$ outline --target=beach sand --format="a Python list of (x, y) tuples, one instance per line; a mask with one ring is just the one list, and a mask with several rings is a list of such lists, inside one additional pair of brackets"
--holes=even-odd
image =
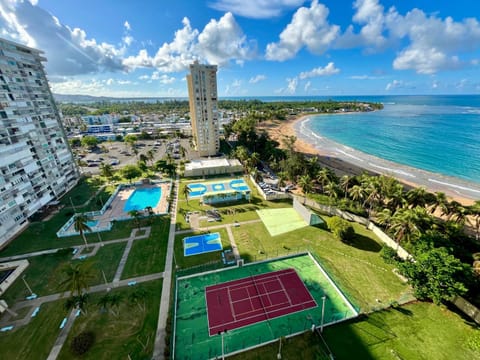
[(429, 192), (444, 192), (451, 200), (455, 200), (464, 205), (471, 205), (475, 201), (480, 199), (480, 185), (472, 183), (456, 178), (430, 172), (396, 163), (370, 155), (335, 142), (327, 138), (314, 134), (306, 128), (306, 122), (310, 121), (308, 115), (283, 121), (267, 121), (258, 128), (266, 130), (271, 138), (277, 140), (282, 145), (282, 139), (286, 136), (297, 136), (295, 146), (296, 150), (303, 153), (317, 156), (320, 164), (334, 170), (338, 176), (347, 175), (358, 175), (365, 171), (374, 174), (383, 174), (396, 178), (408, 187), (424, 186)]

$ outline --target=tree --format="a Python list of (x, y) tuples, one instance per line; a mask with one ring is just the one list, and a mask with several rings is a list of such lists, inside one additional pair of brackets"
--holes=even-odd
[(114, 175), (113, 166), (102, 162), (100, 166), (101, 175), (108, 179), (111, 179)]
[(135, 210), (130, 210), (128, 213), (134, 220), (137, 225), (138, 228), (140, 228), (140, 213), (139, 211), (134, 209)]
[(328, 224), (329, 228), (335, 237), (343, 242), (350, 242), (353, 238), (355, 233), (352, 225), (348, 221), (337, 216), (333, 216), (330, 220)]
[(354, 180), (354, 178), (353, 176), (345, 175), (340, 178), (340, 182), (339, 184), (344, 193), (344, 197), (346, 200), (349, 190), (349, 189), (352, 184)]
[(301, 187), (304, 194), (306, 200), (306, 198), (308, 193), (310, 193), (312, 189), (312, 183), (311, 179), (309, 175), (304, 175), (300, 177), (298, 181), (298, 185)]
[(84, 241), (86, 249), (87, 247), (88, 249), (88, 244), (86, 239), (85, 232), (91, 232), (91, 228), (88, 225), (88, 221), (92, 220), (87, 216), (83, 214), (76, 214), (74, 220), (74, 227), (75, 231), (79, 232), (80, 235)]
[(471, 268), (449, 253), (445, 247), (436, 248), (421, 246), (415, 252), (415, 261), (408, 261), (399, 264), (399, 268), (402, 274), (408, 278), (414, 289), (415, 296), (420, 299), (432, 299), (437, 305), (443, 301), (451, 300), (454, 295), (463, 295), (467, 290), (465, 283), (466, 279), (471, 276)]
[(119, 313), (119, 309), (120, 305), (122, 302), (123, 298), (121, 294), (117, 293), (113, 293), (110, 295), (109, 302), (111, 309), (111, 311), (114, 316), (118, 317)]
[(358, 185), (355, 185), (349, 189), (349, 195), (354, 201), (361, 202), (364, 200), (365, 196), (365, 192), (362, 186)]
[(403, 208), (398, 210), (397, 210), (391, 218), (391, 224), (390, 228), (393, 232), (396, 241), (399, 243), (404, 240), (410, 243), (412, 239), (417, 238), (421, 234), (420, 230), (418, 226), (418, 219), (415, 212), (411, 209), (407, 208)]
[(151, 162), (153, 161), (155, 155), (153, 150), (151, 149), (147, 151), (146, 155), (147, 159)]
[(135, 145), (137, 141), (137, 136), (135, 135), (129, 134), (125, 136), (124, 139), (125, 144), (129, 145), (132, 149), (135, 148)]
[(188, 186), (189, 185), (185, 185), (183, 189), (183, 194), (185, 198), (186, 202), (187, 200), (187, 206), (188, 204), (188, 198), (190, 194), (191, 190)]
[(101, 296), (97, 302), (97, 304), (100, 308), (101, 312), (107, 312), (110, 302), (110, 295), (108, 292)]
[(139, 177), (142, 175), (142, 171), (135, 165), (125, 165), (121, 170), (122, 175), (131, 183), (132, 179)]
[[(470, 223), (475, 229), (475, 237), (477, 241), (480, 239), (480, 200), (477, 200), (474, 204), (470, 206), (468, 210), (469, 212), (470, 217), (468, 217), (468, 219)], [(472, 222), (472, 219), (474, 219), (474, 222)]]
[(145, 209), (145, 210), (147, 214), (149, 219), (149, 223), (152, 224), (153, 222), (153, 216), (155, 215), (155, 211), (154, 213), (152, 206), (147, 206)]
[(65, 308), (68, 310), (74, 309), (78, 309), (85, 314), (88, 314), (87, 307), (89, 299), (89, 294), (87, 293), (83, 293), (79, 295), (73, 295), (69, 297), (65, 303)]
[(129, 293), (128, 297), (128, 301), (133, 305), (137, 305), (144, 313), (146, 309), (145, 302), (145, 301), (147, 297), (148, 293), (143, 287), (139, 286), (134, 286), (133, 291)]
[(95, 148), (98, 144), (99, 143), (98, 139), (94, 136), (83, 136), (81, 141), (82, 145), (83, 146), (90, 149)]
[(93, 266), (93, 262), (89, 261), (75, 261), (67, 264), (63, 267), (61, 271), (63, 275), (64, 279), (60, 283), (60, 288), (65, 291), (70, 291), (72, 296), (77, 296), (81, 295), (89, 289), (89, 285), (91, 281), (95, 278), (94, 273)]

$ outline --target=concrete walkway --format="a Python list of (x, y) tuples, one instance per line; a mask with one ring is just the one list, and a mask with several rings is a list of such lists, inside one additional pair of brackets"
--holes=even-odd
[(238, 248), (237, 248), (235, 240), (231, 229), (231, 225), (227, 225), (226, 227), (227, 233), (229, 237), (230, 242), (235, 259), (237, 262), (240, 258), (240, 256)]
[(48, 357), (47, 356), (47, 360), (56, 360), (63, 346), (72, 327), (76, 318), (75, 314), (76, 316), (77, 309), (73, 309), (70, 313), (67, 319), (67, 321), (64, 327), (60, 331), (60, 333), (57, 338), (54, 344)]
[(163, 284), (157, 325), (157, 330), (154, 345), (154, 349), (152, 359), (157, 360), (164, 359), (165, 346), (166, 328), (168, 317), (170, 301), (170, 294), (172, 278), (172, 270), (176, 224), (176, 215), (179, 185), (179, 179), (177, 175), (172, 195), (173, 201), (170, 209), (171, 215), (171, 219), (167, 249)]
[(120, 279), (122, 274), (131, 249), (133, 244), (133, 239), (128, 240), (128, 241), (123, 254), (116, 272), (113, 279), (113, 283), (118, 283)]

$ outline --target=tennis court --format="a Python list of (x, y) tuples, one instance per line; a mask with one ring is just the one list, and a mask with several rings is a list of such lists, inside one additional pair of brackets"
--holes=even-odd
[(203, 234), (194, 236), (186, 237), (183, 240), (184, 252), (184, 256), (188, 256), (222, 250), (223, 248), (220, 235), (218, 232), (216, 233)]
[(222, 331), (230, 330), (287, 314), (317, 306), (317, 305), (294, 269), (287, 269), (259, 275), (211, 286), (205, 288), (210, 335), (215, 335)]
[(269, 209), (257, 210), (257, 213), (267, 229), (270, 235), (274, 236), (289, 232), (295, 230), (308, 226), (306, 222), (298, 213), (294, 208), (279, 208), (277, 209)]
[[(340, 291), (315, 259), (308, 252), (298, 255), (192, 275), (177, 278), (176, 282), (175, 301), (173, 358), (185, 360), (194, 359), (209, 359), (253, 348), (278, 339), (283, 336), (292, 336), (321, 325), (329, 325), (357, 316), (357, 312), (347, 299)], [(288, 290), (290, 286), (296, 290)]]

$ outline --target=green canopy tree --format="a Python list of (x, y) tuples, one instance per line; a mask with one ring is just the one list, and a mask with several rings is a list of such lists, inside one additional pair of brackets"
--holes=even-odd
[(99, 143), (98, 139), (94, 136), (87, 135), (87, 136), (82, 137), (81, 143), (82, 145), (83, 146), (90, 149), (95, 148), (98, 144)]
[(91, 282), (95, 278), (93, 267), (94, 263), (90, 261), (74, 261), (66, 264), (61, 270), (63, 278), (60, 283), (60, 288), (64, 291), (70, 291), (72, 296), (77, 296), (81, 295), (87, 291)]
[(408, 278), (414, 289), (415, 296), (420, 299), (430, 299), (438, 304), (444, 301), (451, 300), (454, 295), (463, 295), (467, 290), (466, 281), (471, 275), (472, 271), (468, 264), (463, 263), (452, 255), (443, 247), (437, 248), (422, 246), (415, 251), (415, 261), (408, 261), (399, 264), (399, 268), (402, 274)]
[(134, 165), (125, 165), (121, 170), (122, 175), (131, 183), (132, 180), (141, 176), (142, 174), (142, 172), (138, 166)]

